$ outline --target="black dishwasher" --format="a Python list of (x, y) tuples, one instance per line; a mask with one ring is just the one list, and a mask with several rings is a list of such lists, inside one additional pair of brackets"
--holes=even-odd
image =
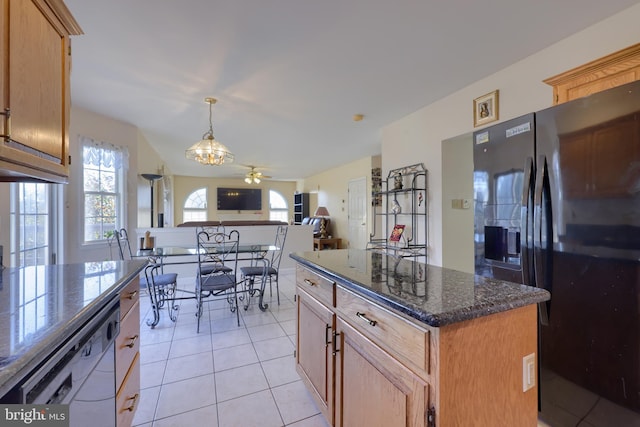
[(116, 424), (115, 339), (119, 332), (119, 321), (120, 317), (119, 298), (115, 298), (90, 320), (47, 360), (41, 367), (36, 370), (19, 385), (16, 393), (19, 397), (19, 403), (30, 404), (69, 404), (69, 426), (85, 427), (90, 425), (96, 427), (114, 427)]

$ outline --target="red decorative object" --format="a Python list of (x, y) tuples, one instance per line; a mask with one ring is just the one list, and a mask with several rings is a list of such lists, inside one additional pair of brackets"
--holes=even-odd
[(396, 224), (393, 229), (391, 234), (389, 238), (390, 241), (400, 241), (400, 239), (403, 233), (405, 226), (406, 225)]

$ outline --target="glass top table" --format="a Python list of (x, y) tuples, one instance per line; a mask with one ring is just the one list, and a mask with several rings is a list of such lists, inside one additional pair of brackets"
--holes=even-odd
[[(147, 257), (150, 261), (150, 266), (158, 266), (163, 273), (165, 266), (191, 264), (198, 264), (198, 247), (174, 246), (163, 246), (150, 249), (141, 249), (136, 252), (135, 257)], [(151, 277), (147, 277), (148, 291), (150, 296), (154, 321), (147, 321), (148, 325), (153, 328), (157, 325), (160, 319), (160, 311), (164, 304), (169, 304), (169, 318), (175, 322), (176, 318), (171, 312), (177, 308), (173, 303), (177, 300), (196, 299), (195, 292), (181, 290), (194, 295), (183, 297), (176, 297), (175, 290), (170, 292), (151, 285)], [(270, 244), (261, 244), (250, 244), (238, 245), (238, 261), (251, 261), (255, 263), (262, 263), (266, 272), (269, 266), (269, 261), (265, 255), (270, 251), (280, 250), (277, 246)], [(259, 289), (242, 290), (253, 296), (255, 292), (259, 294), (259, 308), (264, 312), (269, 306), (263, 302), (267, 275), (263, 273)], [(210, 247), (209, 253), (216, 253), (215, 247)], [(186, 259), (183, 257), (191, 257)]]

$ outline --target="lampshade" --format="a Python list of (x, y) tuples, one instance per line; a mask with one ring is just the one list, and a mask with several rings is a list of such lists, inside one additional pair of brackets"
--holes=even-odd
[(326, 207), (320, 206), (315, 210), (314, 216), (325, 217), (331, 216), (330, 215)]
[(194, 160), (202, 164), (209, 165), (221, 165), (225, 163), (231, 162), (234, 160), (234, 156), (226, 146), (214, 139), (212, 126), (211, 109), (212, 105), (218, 101), (214, 98), (205, 98), (205, 102), (209, 103), (209, 130), (203, 135), (202, 140), (190, 147), (185, 153), (186, 159)]

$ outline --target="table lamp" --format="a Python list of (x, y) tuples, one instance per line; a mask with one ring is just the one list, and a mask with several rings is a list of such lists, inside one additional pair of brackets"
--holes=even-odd
[(326, 217), (329, 217), (330, 215), (326, 207), (320, 206), (315, 210), (314, 216), (319, 217), (321, 217), (320, 233), (320, 237), (321, 239), (325, 239), (327, 238), (326, 229)]

